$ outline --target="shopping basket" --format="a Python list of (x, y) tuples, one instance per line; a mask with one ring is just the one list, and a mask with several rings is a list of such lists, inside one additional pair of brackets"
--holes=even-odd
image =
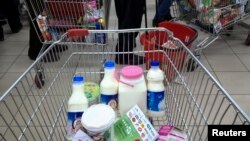
[[(169, 38), (168, 32), (156, 31), (152, 31), (141, 35), (140, 40), (144, 48), (144, 50), (164, 50), (177, 68), (179, 70), (181, 70), (185, 64), (185, 61), (188, 54), (183, 49), (180, 45), (171, 42), (175, 42)], [(192, 46), (192, 42), (197, 38), (198, 34), (198, 32), (193, 28), (179, 23), (173, 22), (164, 21), (164, 22), (159, 23), (159, 27), (163, 27), (169, 30), (173, 33), (173, 36), (177, 38), (183, 43), (190, 49)], [(149, 65), (153, 58), (157, 58), (156, 60), (161, 62), (163, 64), (168, 64), (165, 66), (160, 66), (163, 67), (167, 67), (167, 71), (166, 73), (168, 80), (168, 81), (172, 81), (175, 78), (176, 74), (174, 68), (171, 67), (170, 62), (166, 62), (166, 60), (161, 60), (164, 56), (164, 54), (160, 53), (145, 53), (147, 68), (149, 68)], [(168, 47), (164, 47), (163, 44), (168, 42), (169, 41), (171, 43), (166, 46)], [(174, 46), (172, 47), (169, 46)], [(191, 65), (193, 64), (188, 64)]]
[[(72, 82), (72, 78), (76, 73), (84, 76), (86, 82), (92, 82), (99, 83), (104, 73), (103, 68), (103, 60), (115, 61), (114, 56), (120, 54), (141, 53), (143, 54), (158, 53), (165, 55), (161, 58), (167, 60), (167, 62), (173, 62), (166, 52), (162, 50), (151, 50), (145, 51), (140, 44), (138, 39), (136, 39), (138, 50), (133, 52), (114, 52), (117, 45), (117, 39), (118, 35), (130, 33), (136, 33), (140, 36), (146, 32), (167, 32), (171, 35), (171, 32), (161, 28), (152, 28), (150, 29), (109, 30), (97, 30), (81, 31), (81, 34), (75, 33), (71, 31), (64, 34), (61, 40), (55, 42), (50, 46), (33, 63), (0, 98), (0, 140), (15, 141), (13, 140), (26, 141), (40, 141), (49, 140), (58, 141), (65, 140), (67, 120), (67, 104), (72, 91), (71, 86)], [(170, 83), (164, 79), (164, 85), (166, 96), (165, 116), (161, 118), (153, 118), (152, 121), (155, 129), (159, 129), (160, 126), (169, 124), (179, 128), (186, 132), (189, 141), (206, 141), (208, 138), (208, 125), (214, 124), (218, 125), (225, 124), (250, 125), (250, 119), (247, 115), (226, 91), (184, 44), (177, 39), (168, 36), (169, 39), (183, 48), (182, 50), (187, 54), (198, 64), (198, 68), (193, 72), (182, 71), (177, 69), (174, 63), (168, 64), (172, 66), (175, 72), (178, 76), (185, 75), (187, 79), (181, 79), (182, 84)], [(80, 35), (83, 36), (89, 36), (98, 33), (107, 33), (109, 38), (105, 45), (96, 43), (85, 42), (81, 41), (77, 42), (72, 41), (70, 36)], [(61, 53), (59, 62), (47, 63), (41, 60), (46, 56), (53, 57), (50, 51), (54, 50), (58, 44), (63, 44), (67, 45), (69, 49)], [(43, 76), (44, 86), (38, 89), (34, 80), (36, 76), (36, 64), (41, 63), (43, 67)], [(144, 64), (139, 66), (144, 69), (144, 76), (147, 72), (147, 66)], [(116, 64), (116, 69), (121, 69), (125, 65), (120, 65)], [(72, 42), (63, 42), (64, 39)], [(166, 71), (164, 67), (162, 71)], [(187, 61), (187, 56), (184, 61)], [(187, 67), (184, 64), (183, 68)], [(130, 94), (135, 96), (135, 93)], [(105, 48), (108, 50), (101, 50)]]

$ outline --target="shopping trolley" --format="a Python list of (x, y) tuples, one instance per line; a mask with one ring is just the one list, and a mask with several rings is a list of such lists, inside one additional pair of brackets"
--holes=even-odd
[[(67, 102), (71, 93), (72, 76), (76, 74), (80, 74), (84, 76), (86, 82), (92, 82), (99, 83), (101, 76), (104, 72), (99, 68), (103, 68), (103, 60), (115, 60), (116, 55), (129, 54), (135, 54), (140, 55), (162, 53), (160, 62), (167, 67), (162, 68), (164, 72), (167, 72), (169, 67), (173, 68), (177, 76), (186, 75), (185, 79), (180, 78), (181, 83), (170, 82), (164, 79), (166, 98), (165, 116), (161, 118), (153, 118), (152, 123), (157, 130), (161, 125), (170, 124), (175, 126), (185, 131), (190, 141), (203, 140), (207, 140), (207, 134), (208, 125), (216, 124), (217, 125), (227, 124), (250, 125), (250, 118), (233, 99), (213, 76), (209, 72), (184, 44), (178, 39), (174, 37), (170, 31), (162, 28), (149, 28), (145, 29), (111, 30), (71, 30), (64, 34), (60, 40), (54, 43), (44, 52), (35, 61), (16, 81), (0, 98), (0, 123), (1, 127), (0, 134), (0, 140), (65, 140), (67, 119)], [(176, 46), (180, 47), (187, 56), (184, 60), (186, 64), (190, 57), (198, 64), (198, 68), (192, 72), (186, 71), (186, 65), (179, 69), (176, 65), (172, 57), (169, 56), (168, 50), (163, 50), (159, 49), (153, 50), (143, 50), (145, 43), (140, 43), (140, 38), (144, 33), (157, 32), (166, 32), (165, 36)], [(136, 40), (137, 48), (132, 52), (115, 52), (118, 35), (132, 33), (129, 35), (139, 34)], [(46, 63), (42, 61), (43, 57), (58, 44), (63, 43), (67, 45), (69, 49), (61, 54), (61, 58), (58, 62)], [(36, 74), (36, 65), (42, 62), (44, 71), (44, 86), (38, 89), (34, 81)], [(107, 34), (108, 39), (106, 44), (102, 44), (87, 42), (84, 39), (92, 34), (96, 34), (103, 33)], [(145, 75), (148, 70), (146, 63), (138, 65), (143, 68)], [(119, 69), (125, 65), (116, 64), (116, 68)], [(153, 58), (158, 56), (152, 55), (152, 59), (160, 60), (160, 58)], [(82, 36), (82, 38), (77, 37), (78, 42), (75, 41), (76, 36)], [(67, 39), (70, 42), (62, 42)], [(108, 48), (104, 52), (102, 48)]]
[[(250, 34), (244, 30), (239, 30), (239, 32), (232, 32), (234, 25), (238, 25), (248, 17), (249, 17), (249, 0), (205, 0), (207, 1), (201, 0), (172, 0), (172, 4), (170, 10), (171, 14), (173, 18), (172, 21), (179, 22), (189, 25), (195, 28), (201, 32), (205, 37), (200, 39), (197, 43), (195, 53), (198, 58), (201, 54), (201, 51), (210, 45), (220, 37), (218, 36), (225, 35), (230, 36), (231, 34), (238, 33), (243, 34), (241, 33)], [(158, 4), (158, 0), (156, 0), (156, 5)], [(157, 12), (156, 10), (156, 14), (158, 14)]]
[(102, 0), (24, 0), (31, 20), (32, 26), (34, 26), (37, 34), (40, 40), (44, 44), (50, 44), (60, 39), (61, 35), (69, 29), (74, 28), (81, 28), (98, 29), (95, 23), (100, 23), (103, 28), (107, 28), (108, 22), (107, 16), (108, 12), (106, 12), (106, 4), (104, 8)]
[[(183, 49), (183, 48), (176, 47), (164, 46), (164, 42), (165, 44), (167, 42), (171, 44), (171, 40), (170, 42), (168, 42), (168, 38), (169, 36), (164, 34), (168, 34), (167, 32), (155, 31), (151, 32), (148, 32), (144, 34), (140, 37), (141, 43), (143, 44), (144, 50), (159, 50), (157, 49), (163, 50), (167, 50), (168, 55), (179, 70), (183, 68), (184, 62), (186, 60), (187, 54)], [(167, 29), (170, 30), (174, 37), (178, 38), (183, 43), (184, 43), (190, 50), (192, 46), (192, 42), (196, 39), (198, 35), (197, 30), (191, 27), (181, 24), (178, 23), (165, 21), (160, 23), (159, 26)], [(155, 54), (149, 53), (145, 53), (147, 68), (151, 67), (149, 65), (151, 61), (156, 59), (157, 57), (158, 59), (157, 61), (161, 62), (164, 55), (157, 52)], [(166, 74), (167, 74), (168, 81), (172, 81), (175, 78), (176, 74), (173, 68), (171, 68), (171, 65), (166, 66), (168, 67)], [(189, 60), (188, 64), (187, 71), (193, 71), (195, 67), (195, 63), (193, 60)]]

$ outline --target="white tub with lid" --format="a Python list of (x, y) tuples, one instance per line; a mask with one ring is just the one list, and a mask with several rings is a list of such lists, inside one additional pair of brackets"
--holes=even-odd
[(109, 134), (109, 139), (106, 139), (105, 137), (105, 140), (110, 140), (111, 128), (115, 121), (116, 116), (115, 112), (110, 106), (103, 104), (96, 104), (98, 105), (93, 105), (87, 109), (83, 115), (82, 114), (81, 122), (84, 128), (87, 130), (88, 134), (92, 136), (95, 140), (100, 138), (104, 138), (104, 134)]
[(145, 79), (144, 77), (142, 68), (137, 66), (125, 66), (120, 72), (120, 78), (118, 91), (119, 111), (121, 115), (125, 115), (128, 111), (130, 109), (137, 104), (143, 112), (145, 115), (147, 111), (147, 89)]

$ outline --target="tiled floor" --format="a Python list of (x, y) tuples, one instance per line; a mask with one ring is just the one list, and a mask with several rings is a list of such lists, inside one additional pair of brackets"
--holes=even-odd
[[(222, 85), (242, 108), (250, 117), (250, 56), (250, 46), (244, 45), (244, 41), (247, 35), (245, 34), (232, 33), (231, 36), (222, 36), (214, 42), (207, 48), (203, 50), (201, 61), (206, 67), (218, 80)], [(32, 63), (32, 61), (28, 58), (27, 54), (29, 46), (28, 47), (29, 35), (29, 25), (24, 21), (24, 28), (18, 33), (14, 34), (10, 33), (10, 29), (6, 26), (4, 27), (5, 31), (5, 40), (0, 43), (0, 95), (2, 95)], [(148, 17), (149, 21), (148, 25), (151, 26), (151, 20), (154, 14), (154, 6), (153, 2), (149, 2), (147, 7), (149, 12), (148, 13)], [(111, 10), (110, 25), (110, 29), (114, 29), (117, 23), (113, 6)], [(240, 27), (236, 27), (236, 29), (245, 30)], [(202, 41), (202, 38), (197, 39)]]

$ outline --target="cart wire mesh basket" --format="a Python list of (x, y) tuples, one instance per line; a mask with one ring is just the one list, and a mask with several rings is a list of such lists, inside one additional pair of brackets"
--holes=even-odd
[[(178, 39), (173, 37), (171, 32), (162, 28), (149, 28), (147, 29), (111, 30), (81, 30), (77, 33), (75, 29), (65, 33), (59, 41), (55, 42), (44, 52), (37, 59), (16, 81), (0, 98), (0, 123), (1, 127), (0, 134), (0, 140), (7, 141), (18, 140), (22, 141), (31, 140), (65, 140), (67, 120), (67, 103), (71, 93), (71, 82), (72, 78), (76, 73), (84, 76), (86, 81), (98, 83), (102, 80), (103, 73), (103, 62), (108, 60), (111, 61), (117, 61), (116, 57), (119, 55), (131, 54), (135, 54), (143, 56), (146, 54), (154, 54), (158, 53), (162, 54), (161, 59), (161, 64), (167, 66), (162, 68), (164, 72), (171, 66), (176, 74), (176, 78), (179, 78), (179, 82), (164, 80), (166, 99), (165, 116), (161, 118), (153, 118), (152, 123), (157, 131), (161, 125), (171, 124), (185, 131), (190, 141), (203, 140), (207, 140), (207, 133), (208, 125), (221, 125), (225, 124), (238, 125), (250, 125), (250, 119), (247, 115), (226, 91), (184, 44)], [(184, 59), (184, 65), (180, 70), (174, 62), (172, 57), (169, 56), (168, 50), (163, 50), (159, 49), (153, 50), (144, 50), (145, 43), (140, 43), (139, 37), (148, 32), (148, 33), (157, 31), (166, 32), (169, 40), (176, 46), (180, 47), (187, 55)], [(132, 36), (138, 35), (134, 43), (138, 45), (133, 52), (116, 52), (115, 49), (118, 44), (118, 36), (127, 36), (128, 34)], [(56, 46), (61, 44), (68, 45), (68, 50), (61, 52), (61, 58), (56, 62), (47, 63), (42, 60), (46, 56), (53, 57), (52, 51)], [(107, 38), (105, 44), (87, 42), (86, 38), (93, 34), (106, 34)], [(192, 72), (188, 72), (185, 63), (189, 62), (188, 61), (190, 57), (198, 63), (198, 68)], [(39, 73), (43, 77), (37, 77), (36, 82), (34, 81), (37, 75), (36, 66), (39, 62), (43, 65), (43, 71)], [(143, 68), (145, 76), (148, 70), (146, 61), (140, 65), (132, 62), (131, 65), (137, 65)], [(118, 70), (125, 65), (118, 64), (116, 66)], [(39, 89), (36, 83), (43, 83)], [(71, 37), (78, 35), (84, 35), (84, 37)], [(68, 40), (72, 42), (60, 42), (63, 40)], [(161, 58), (150, 58), (158, 60)]]

